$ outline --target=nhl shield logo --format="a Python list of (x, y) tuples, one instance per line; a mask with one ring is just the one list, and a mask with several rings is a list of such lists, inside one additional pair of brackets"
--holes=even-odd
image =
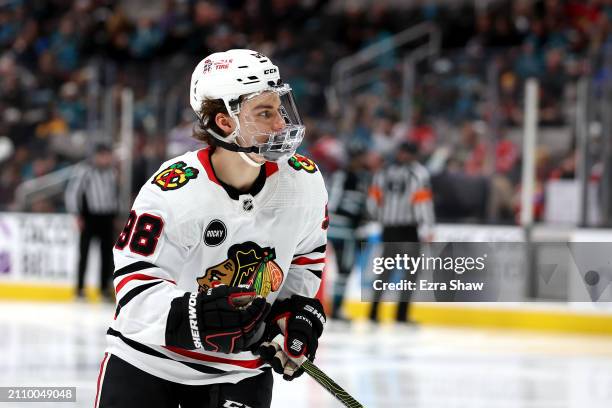
[(253, 210), (254, 208), (253, 200), (249, 198), (246, 198), (242, 203), (242, 207), (245, 212), (249, 212)]
[(224, 223), (218, 219), (214, 219), (209, 223), (204, 232), (204, 243), (208, 246), (214, 247), (219, 245), (225, 241), (227, 234), (227, 229)]

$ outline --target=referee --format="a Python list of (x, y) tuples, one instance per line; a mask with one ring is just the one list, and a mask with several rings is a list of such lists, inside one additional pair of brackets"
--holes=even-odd
[(101, 251), (100, 290), (103, 298), (111, 298), (112, 294), (108, 290), (110, 278), (114, 269), (112, 251), (114, 240), (114, 221), (118, 208), (118, 189), (117, 176), (113, 166), (114, 158), (110, 147), (100, 144), (95, 147), (92, 159), (78, 166), (68, 184), (65, 197), (67, 211), (76, 215), (80, 234), (77, 287), (76, 292), (77, 298), (84, 298), (84, 280), (91, 238), (98, 237)]
[[(382, 226), (383, 257), (395, 257), (397, 253), (418, 256), (420, 252), (410, 254), (419, 247), (410, 243), (428, 242), (432, 240), (433, 225), (435, 220), (429, 174), (425, 167), (417, 162), (418, 147), (412, 143), (402, 143), (397, 151), (394, 163), (377, 173), (374, 177), (368, 193), (368, 206), (370, 211)], [(408, 310), (411, 292), (407, 290), (401, 292), (396, 318), (397, 322), (410, 322)], [(382, 291), (374, 291), (372, 306), (370, 312), (370, 320), (377, 321), (378, 307), (382, 295)], [(388, 282), (392, 271), (387, 271), (380, 276), (383, 281)], [(416, 273), (401, 278), (416, 282)]]

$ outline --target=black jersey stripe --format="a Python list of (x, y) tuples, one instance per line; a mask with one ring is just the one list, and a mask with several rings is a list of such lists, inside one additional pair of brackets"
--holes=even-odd
[(169, 357), (142, 344), (128, 338), (118, 331), (113, 329), (114, 328), (109, 327), (107, 331), (107, 335), (111, 335), (120, 339), (129, 346), (138, 351), (158, 358), (170, 359)]
[(294, 258), (311, 254), (312, 253), (325, 253), (326, 251), (326, 244), (324, 244), (316, 248), (309, 252), (301, 254), (297, 254), (292, 258)]
[(310, 269), (307, 269), (308, 271), (312, 273), (320, 279), (322, 278), (322, 271)]
[(113, 280), (120, 276), (146, 269), (157, 267), (157, 266), (151, 263), (144, 261), (139, 261), (134, 263), (133, 263), (126, 266), (117, 270), (113, 274)]
[(149, 347), (126, 337), (119, 332), (109, 327), (107, 334), (118, 338), (124, 342), (127, 345), (139, 352), (153, 356), (178, 362), (191, 368), (199, 372), (207, 374), (221, 374), (226, 372), (226, 371), (204, 365), (195, 363), (185, 362), (173, 359)]
[(119, 301), (116, 309), (115, 318), (118, 316), (122, 308), (126, 306), (132, 299), (147, 289), (156, 285), (162, 283), (162, 281), (156, 281), (158, 282), (153, 282), (141, 285), (136, 287), (132, 289), (123, 296)]

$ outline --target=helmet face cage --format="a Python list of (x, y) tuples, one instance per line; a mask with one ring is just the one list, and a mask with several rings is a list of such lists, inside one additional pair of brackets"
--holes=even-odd
[(280, 161), (293, 155), (303, 139), (305, 131), (294, 100), (291, 88), (287, 83), (279, 86), (275, 86), (263, 91), (251, 94), (246, 96), (240, 106), (240, 115), (236, 117), (239, 128), (234, 140), (237, 144), (244, 147), (254, 147), (255, 153), (270, 161)]

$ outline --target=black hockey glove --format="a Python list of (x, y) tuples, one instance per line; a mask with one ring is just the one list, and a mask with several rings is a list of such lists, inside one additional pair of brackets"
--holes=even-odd
[[(319, 300), (293, 294), (291, 298), (275, 302), (272, 307), (263, 341), (259, 346), (257, 351), (263, 359), (270, 363), (275, 372), (282, 374), (285, 380), (291, 380), (300, 376), (304, 372), (289, 357), (296, 359), (304, 356), (310, 360), (314, 360), (318, 344), (318, 339), (322, 333), (326, 318), (323, 308)], [(284, 334), (284, 343), (281, 350), (271, 341), (280, 333)], [(278, 322), (284, 322), (284, 332), (282, 332)]]
[(189, 349), (195, 349), (202, 348), (208, 351), (227, 353), (237, 353), (245, 350), (270, 310), (270, 306), (262, 296), (256, 296), (255, 292), (249, 289), (220, 285), (201, 293), (191, 292), (181, 297), (173, 299), (167, 321), (166, 338), (166, 345)]

